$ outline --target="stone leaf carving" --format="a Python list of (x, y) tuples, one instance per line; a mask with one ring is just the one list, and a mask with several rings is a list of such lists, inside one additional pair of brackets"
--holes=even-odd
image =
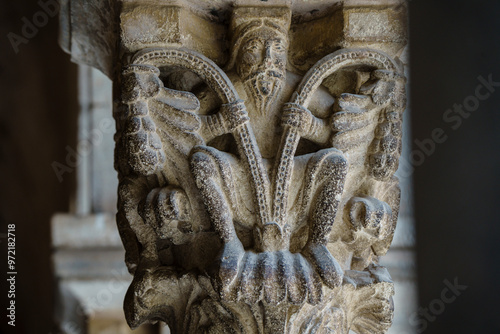
[(394, 177), (401, 151), (401, 116), (405, 105), (404, 78), (399, 64), (382, 52), (368, 49), (343, 49), (324, 57), (301, 78), (287, 67), (288, 33), (292, 13), (285, 7), (243, 7), (235, 9), (231, 25), (233, 49), (225, 72), (209, 59), (191, 50), (173, 47), (141, 50), (124, 67), (119, 84), (121, 95), (115, 110), (117, 125), (116, 167), (120, 176), (118, 225), (127, 252), (126, 263), (134, 277), (125, 302), (126, 317), (131, 327), (160, 320), (168, 323), (173, 333), (347, 333), (382, 333), (391, 325), (393, 285), (385, 269), (377, 265), (378, 257), (386, 253), (393, 238), (399, 203), (398, 179)]

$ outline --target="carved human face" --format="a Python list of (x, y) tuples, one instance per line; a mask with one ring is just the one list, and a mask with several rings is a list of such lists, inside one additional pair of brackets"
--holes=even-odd
[(277, 31), (266, 27), (263, 27), (247, 35), (244, 40), (238, 54), (236, 71), (245, 84), (247, 91), (249, 91), (255, 103), (256, 110), (261, 114), (265, 114), (272, 106), (280, 95), (284, 84), (286, 72), (287, 41), (283, 35)]
[[(267, 28), (261, 28), (247, 36), (240, 49), (237, 66), (237, 72), (244, 81), (254, 78), (259, 75), (263, 75), (271, 78), (284, 79), (286, 71), (287, 43), (286, 39), (277, 31)], [(263, 91), (266, 91), (265, 86)]]

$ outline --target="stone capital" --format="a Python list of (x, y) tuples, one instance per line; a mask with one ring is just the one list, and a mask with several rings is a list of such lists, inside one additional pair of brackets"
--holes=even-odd
[(377, 262), (389, 250), (394, 234), (400, 202), (399, 180), (395, 176), (402, 148), (402, 116), (406, 102), (404, 66), (400, 59), (407, 44), (405, 1), (387, 1), (259, 1), (249, 0), (227, 1), (98, 1), (68, 0), (70, 4), (60, 17), (68, 29), (61, 42), (74, 59), (99, 68), (115, 81), (114, 116), (117, 125), (115, 163), (119, 176), (117, 225), (127, 253), (126, 262), (133, 279), (125, 300), (125, 315), (132, 329), (143, 323), (162, 321), (169, 325), (172, 333), (289, 333), (384, 333), (391, 325), (393, 313), (392, 298), (394, 287), (388, 271)]

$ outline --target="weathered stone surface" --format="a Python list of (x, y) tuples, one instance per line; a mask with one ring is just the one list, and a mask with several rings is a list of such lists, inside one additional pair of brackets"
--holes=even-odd
[[(166, 45), (175, 45), (184, 46), (207, 56), (222, 67), (225, 63), (231, 46), (227, 37), (227, 26), (235, 6), (249, 6), (270, 7), (278, 5), (288, 6), (292, 11), (292, 23), (289, 34), (291, 40), (289, 62), (297, 70), (306, 72), (321, 57), (340, 48), (355, 47), (370, 47), (384, 51), (393, 56), (399, 56), (407, 42), (406, 0), (276, 0), (264, 2), (260, 0), (155, 0), (151, 1), (137, 0), (108, 0), (104, 1), (62, 0), (61, 5), (61, 26), (60, 45), (71, 55), (74, 61), (98, 68), (112, 79), (120, 73), (116, 63), (118, 58), (128, 52), (134, 52), (147, 47), (162, 47)], [(116, 47), (117, 43), (121, 43), (121, 51)]]
[(116, 85), (114, 116), (117, 124), (115, 166), (119, 174), (118, 227), (127, 253), (126, 263), (134, 278), (125, 300), (125, 313), (131, 328), (146, 322), (165, 321), (175, 333), (383, 333), (391, 326), (393, 283), (385, 268), (377, 262), (387, 252), (393, 239), (399, 209), (400, 191), (395, 173), (401, 152), (402, 116), (406, 102), (403, 64), (398, 60), (406, 44), (405, 7), (398, 2), (328, 1), (240, 1), (233, 4), (223, 1), (199, 2), (165, 1), (124, 1), (120, 9), (119, 49), (113, 49), (120, 71), (110, 71)]

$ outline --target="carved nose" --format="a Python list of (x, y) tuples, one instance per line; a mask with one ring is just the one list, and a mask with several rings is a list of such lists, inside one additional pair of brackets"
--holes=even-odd
[(272, 65), (272, 60), (271, 49), (270, 47), (266, 47), (264, 53), (264, 64), (268, 67)]

